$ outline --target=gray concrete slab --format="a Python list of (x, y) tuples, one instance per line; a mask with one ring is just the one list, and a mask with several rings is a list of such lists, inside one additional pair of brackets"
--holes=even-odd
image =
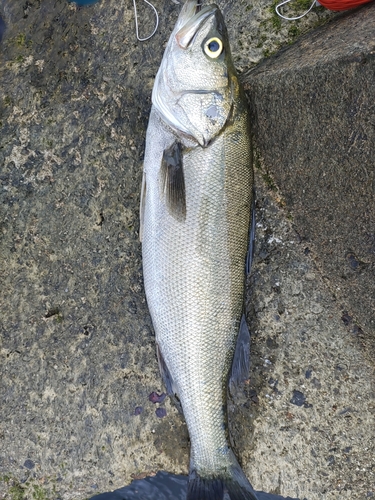
[(342, 320), (340, 301), (332, 294), (311, 254), (307, 252), (285, 210), (278, 206), (279, 198), (263, 184), (262, 172), (257, 170), (258, 200), (257, 247), (253, 270), (249, 280), (248, 312), (252, 333), (252, 372), (247, 394), (250, 401), (249, 413), (241, 417), (241, 406), (233, 414), (243, 427), (250, 419), (254, 431), (239, 441), (242, 460), (256, 488), (310, 500), (353, 499), (364, 499), (374, 494), (374, 416), (375, 402), (374, 367), (359, 344), (357, 336)]
[(253, 124), (262, 168), (272, 176), (297, 231), (306, 248), (313, 252), (315, 259), (332, 291), (338, 297), (343, 315), (360, 336), (359, 342), (364, 343), (371, 358), (375, 348), (375, 163), (374, 159), (375, 137), (374, 107), (375, 43), (373, 33), (375, 18), (375, 4), (370, 4), (356, 12), (344, 15), (301, 39), (291, 47), (282, 51), (250, 71), (246, 77), (253, 113)]

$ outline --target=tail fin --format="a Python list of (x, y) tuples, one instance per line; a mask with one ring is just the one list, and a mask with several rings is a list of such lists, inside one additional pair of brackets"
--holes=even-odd
[(192, 470), (189, 476), (187, 500), (259, 500), (254, 490), (244, 474), (241, 468), (236, 461), (235, 465), (232, 465), (230, 469), (224, 473), (213, 474), (208, 476), (199, 475), (197, 471)]

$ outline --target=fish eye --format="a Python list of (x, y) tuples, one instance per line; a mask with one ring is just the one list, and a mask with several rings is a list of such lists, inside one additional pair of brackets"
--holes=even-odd
[(206, 41), (204, 45), (204, 51), (206, 55), (213, 59), (219, 57), (223, 50), (223, 45), (222, 41), (218, 38), (217, 37), (213, 37)]

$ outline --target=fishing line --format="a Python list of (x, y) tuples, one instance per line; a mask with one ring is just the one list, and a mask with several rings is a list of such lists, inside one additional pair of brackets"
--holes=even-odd
[(159, 18), (158, 13), (154, 5), (147, 0), (143, 1), (150, 6), (153, 10), (155, 15), (155, 27), (153, 31), (149, 36), (142, 38), (139, 36), (138, 17), (137, 13), (136, 0), (133, 0), (135, 18), (136, 36), (139, 42), (140, 41), (145, 41), (150, 39), (155, 33), (156, 32), (159, 25)]
[(275, 8), (277, 14), (282, 18), (286, 20), (296, 20), (301, 18), (308, 14), (312, 9), (315, 5), (319, 5), (319, 3), (315, 0), (313, 0), (313, 1), (310, 7), (307, 11), (300, 15), (295, 17), (287, 17), (280, 13), (278, 9), (284, 5), (290, 2), (292, 0), (284, 0), (284, 1), (278, 4)]

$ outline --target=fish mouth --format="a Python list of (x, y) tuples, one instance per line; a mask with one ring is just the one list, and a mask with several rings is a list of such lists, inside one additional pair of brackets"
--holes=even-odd
[(194, 37), (201, 27), (218, 9), (216, 4), (208, 5), (203, 7), (199, 0), (187, 0), (182, 9), (178, 19), (178, 29), (175, 35), (175, 38), (179, 46), (184, 49), (187, 49)]

